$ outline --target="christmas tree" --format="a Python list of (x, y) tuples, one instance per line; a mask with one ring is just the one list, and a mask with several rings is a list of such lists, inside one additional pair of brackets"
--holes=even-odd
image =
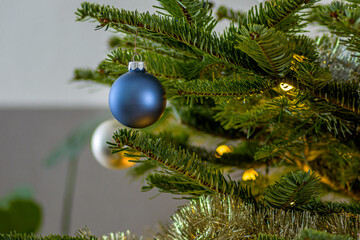
[[(360, 239), (360, 5), (360, 0), (337, 1), (327, 4), (314, 0), (268, 0), (244, 12), (222, 6), (215, 8), (210, 2), (197, 0), (159, 0), (158, 14), (142, 13), (84, 2), (76, 13), (78, 21), (92, 21), (97, 23), (96, 29), (111, 30), (118, 33), (108, 41), (113, 50), (96, 70), (76, 69), (74, 80), (88, 81), (111, 86), (118, 77), (128, 71), (128, 64), (134, 55), (139, 54), (147, 65), (147, 71), (158, 78), (166, 90), (168, 107), (157, 131), (120, 129), (114, 133), (114, 143), (109, 144), (114, 153), (126, 150), (125, 154), (138, 163), (130, 170), (133, 177), (145, 176), (144, 192), (155, 188), (161, 192), (188, 199), (188, 204), (181, 207), (167, 224), (155, 235), (155, 239)], [(215, 149), (194, 145), (189, 139), (198, 132), (203, 132), (230, 142)], [(306, 35), (306, 27), (311, 24), (326, 27), (328, 33), (313, 39)], [(110, 239), (141, 239), (130, 232), (111, 234)], [(214, 28), (224, 18), (232, 23), (221, 33), (214, 32)], [(347, 202), (323, 200), (330, 193), (347, 198)], [(91, 238), (90, 232), (85, 229), (79, 232), (80, 238)]]

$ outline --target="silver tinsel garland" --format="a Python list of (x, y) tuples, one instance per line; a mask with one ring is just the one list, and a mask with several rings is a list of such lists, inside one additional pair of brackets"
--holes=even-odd
[(221, 240), (230, 239), (256, 239), (259, 234), (269, 234), (286, 239), (296, 239), (303, 230), (309, 228), (334, 234), (348, 235), (355, 239), (360, 233), (360, 215), (353, 216), (349, 216), (345, 214), (334, 214), (323, 216), (311, 212), (275, 210), (266, 209), (255, 211), (254, 207), (250, 205), (246, 205), (229, 197), (217, 196), (204, 196), (198, 200), (194, 200), (190, 202), (178, 211), (172, 218), (172, 223), (162, 226), (162, 232), (156, 235), (156, 239), (160, 240), (177, 239), (175, 240), (196, 239), (217, 239)]

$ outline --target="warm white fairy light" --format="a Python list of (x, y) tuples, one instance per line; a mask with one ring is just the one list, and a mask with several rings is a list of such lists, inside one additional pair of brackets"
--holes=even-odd
[(242, 179), (245, 181), (252, 180), (256, 180), (256, 178), (257, 178), (259, 174), (252, 168), (251, 168), (247, 170), (243, 173)]
[(229, 153), (232, 152), (232, 147), (230, 147), (226, 145), (221, 145), (217, 147), (216, 151), (215, 156), (219, 158), (225, 153)]
[(285, 91), (289, 91), (294, 88), (294, 87), (288, 84), (284, 83), (280, 83), (280, 85), (281, 89)]

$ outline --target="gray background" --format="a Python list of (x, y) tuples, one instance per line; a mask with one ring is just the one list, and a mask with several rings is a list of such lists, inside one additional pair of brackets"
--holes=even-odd
[[(44, 160), (51, 149), (55, 147), (79, 125), (91, 118), (104, 114), (105, 110), (39, 110), (30, 109), (26, 110), (0, 110), (1, 133), (0, 140), (1, 151), (0, 158), (0, 196), (4, 195), (20, 185), (33, 187), (36, 200), (42, 205), (44, 212), (44, 220), (41, 233), (47, 234), (60, 232), (60, 222), (67, 165), (66, 160), (53, 167), (47, 169), (44, 165)], [(77, 177), (77, 181), (72, 218), (72, 233), (86, 224), (94, 234), (99, 235), (111, 232), (130, 229), (138, 233), (146, 232), (147, 228), (154, 228), (159, 220), (166, 221), (182, 202), (178, 200), (173, 200), (170, 195), (162, 195), (152, 200), (148, 200), (158, 193), (154, 191), (145, 193), (140, 192), (141, 186), (141, 181), (131, 181), (126, 175), (126, 170), (109, 170), (102, 167), (93, 159), (89, 144), (83, 151), (80, 157)]]
[[(109, 89), (101, 86), (81, 83), (69, 84), (74, 68), (79, 67), (96, 67), (99, 62), (105, 58), (108, 51), (106, 43), (112, 32), (94, 31), (95, 24), (75, 22), (74, 12), (82, 1), (75, 0), (0, 0), (0, 148), (0, 197), (20, 185), (28, 185), (34, 189), (36, 200), (42, 204), (44, 211), (44, 220), (41, 230), (42, 234), (59, 233), (62, 202), (66, 170), (66, 161), (47, 170), (43, 165), (43, 161), (50, 152), (55, 147), (78, 126), (90, 118), (107, 111), (107, 96)], [(137, 233), (147, 232), (149, 228), (154, 229), (159, 221), (167, 221), (182, 201), (174, 200), (168, 195), (162, 195), (152, 200), (148, 199), (157, 194), (156, 190), (145, 194), (140, 192), (141, 181), (132, 182), (125, 176), (127, 171), (113, 171), (105, 169), (94, 161), (90, 149), (88, 145), (81, 155), (76, 188), (71, 230), (73, 232), (86, 224), (97, 235), (105, 234), (112, 231), (122, 231), (130, 229)], [(153, 11), (152, 6), (157, 1), (151, 0), (114, 1), (103, 0), (98, 2), (130, 10)], [(254, 0), (217, 0), (216, 5), (222, 4), (245, 10), (259, 2)], [(227, 22), (221, 22), (216, 30), (222, 30)]]

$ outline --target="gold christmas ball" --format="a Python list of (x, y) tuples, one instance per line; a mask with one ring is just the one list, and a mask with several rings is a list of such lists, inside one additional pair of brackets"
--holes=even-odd
[[(92, 136), (91, 141), (91, 147), (94, 158), (103, 166), (109, 169), (116, 169), (114, 170), (128, 168), (134, 165), (134, 162), (129, 162), (129, 160), (135, 159), (130, 157), (125, 156), (126, 153), (134, 155), (134, 151), (122, 151), (117, 153), (111, 154), (111, 150), (106, 142), (115, 142), (112, 137), (115, 131), (121, 128), (127, 128), (122, 125), (117, 121), (115, 119), (111, 119), (103, 122), (96, 128)], [(142, 154), (138, 152), (139, 154), (135, 153), (136, 156)], [(124, 148), (128, 148), (126, 145)]]

